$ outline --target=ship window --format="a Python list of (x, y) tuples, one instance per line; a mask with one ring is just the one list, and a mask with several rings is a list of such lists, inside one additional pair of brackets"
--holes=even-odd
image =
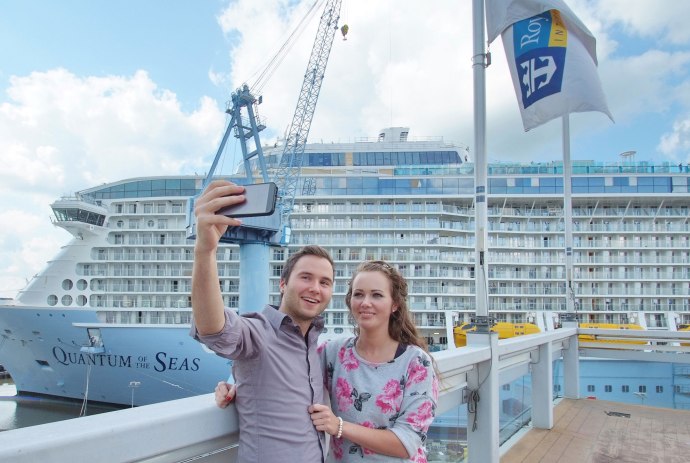
[(502, 386), (502, 390), (506, 391), (510, 391), (510, 384), (505, 384)]
[(61, 300), (62, 305), (67, 306), (71, 305), (73, 301), (73, 299), (71, 295), (64, 295)]
[(72, 280), (68, 279), (64, 279), (62, 283), (62, 287), (64, 290), (68, 290), (72, 289), (73, 285), (73, 284)]
[(79, 306), (83, 306), (86, 305), (87, 300), (86, 296), (82, 295), (79, 295), (77, 298), (77, 303)]
[(58, 300), (57, 296), (55, 295), (49, 295), (47, 299), (47, 302), (49, 306), (54, 306), (57, 304)]
[(663, 386), (658, 385), (657, 387), (656, 385), (656, 393), (663, 393)]
[(642, 393), (646, 393), (646, 389), (647, 389), (645, 385), (640, 385), (638, 388), (638, 392)]
[(612, 392), (612, 386), (610, 385), (605, 385), (605, 392)]
[(122, 228), (124, 224), (125, 223), (121, 220), (118, 220), (116, 223), (117, 228)]
[(76, 285), (79, 290), (85, 290), (87, 287), (87, 281), (83, 279), (79, 279), (81, 280), (78, 280)]
[(588, 385), (587, 387), (587, 391), (590, 392), (595, 392), (595, 386), (593, 385)]
[(624, 393), (630, 392), (629, 391), (629, 385), (624, 385), (621, 387), (621, 391)]

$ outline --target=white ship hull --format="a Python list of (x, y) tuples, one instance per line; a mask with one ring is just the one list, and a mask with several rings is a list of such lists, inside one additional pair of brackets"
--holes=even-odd
[[(3, 363), (12, 376), (17, 388), (20, 392), (77, 399), (125, 405), (143, 405), (212, 392), (217, 382), (229, 376), (230, 362), (206, 350), (189, 336), (189, 325), (108, 325), (99, 323), (95, 312), (87, 310), (58, 310), (50, 308), (30, 307), (15, 308), (2, 307), (0, 326), (4, 336), (0, 339), (0, 353)], [(104, 351), (84, 347), (88, 342), (86, 327), (100, 327)]]
[[(145, 404), (209, 392), (229, 374), (229, 362), (203, 350), (188, 334), (191, 317), (191, 276), (194, 242), (186, 238), (188, 199), (200, 190), (204, 178), (198, 176), (132, 178), (91, 188), (54, 202), (55, 223), (75, 236), (13, 301), (0, 301), (0, 361), (14, 378), (20, 393), (43, 394), (121, 404)], [(488, 311), (496, 320), (511, 323), (533, 322), (545, 330), (556, 326), (568, 303), (573, 303), (579, 320), (590, 323), (635, 323), (650, 329), (675, 329), (690, 322), (690, 174), (687, 166), (641, 162), (612, 164), (576, 160), (573, 164), (572, 212), (572, 272), (566, 268), (566, 239), (562, 164), (558, 163), (489, 164), (488, 203)], [(336, 261), (334, 297), (325, 314), (326, 337), (346, 335), (351, 329), (344, 298), (351, 273), (363, 259), (384, 259), (397, 267), (409, 282), (408, 303), (419, 330), (434, 350), (446, 347), (454, 324), (471, 321), (475, 307), (475, 248), (474, 171), (462, 147), (437, 140), (409, 141), (405, 127), (382, 132), (378, 140), (308, 145), (291, 218), (291, 249), (315, 243), (326, 247)], [(239, 300), (239, 246), (222, 243), (218, 253), (219, 281), (225, 306), (245, 311), (262, 310)], [(272, 246), (269, 259), (269, 303), (280, 303), (279, 276), (289, 250)], [(282, 149), (267, 150), (268, 169), (276, 169)]]

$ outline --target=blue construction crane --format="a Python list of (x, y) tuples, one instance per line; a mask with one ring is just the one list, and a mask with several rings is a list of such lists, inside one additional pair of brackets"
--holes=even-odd
[[(269, 272), (270, 246), (287, 246), (291, 237), (290, 218), (300, 177), (303, 157), (308, 135), (324, 76), (334, 37), (338, 28), (339, 16), (342, 0), (326, 0), (291, 124), (287, 134), (281, 158), (273, 180), (278, 187), (278, 202), (272, 216), (244, 218), (242, 227), (231, 227), (221, 238), (220, 242), (240, 244), (240, 277), (239, 290), (240, 312), (254, 311), (269, 302)], [(265, 127), (258, 116), (257, 106), (262, 100), (253, 95), (246, 84), (233, 93), (226, 111), (231, 117), (211, 167), (203, 183), (202, 192), (212, 180), (228, 139), (231, 133), (239, 140), (242, 151), (246, 177), (244, 184), (254, 183), (251, 161), (256, 158), (262, 182), (270, 181), (259, 134)], [(187, 237), (193, 239), (196, 235), (193, 197), (189, 202), (187, 229)], [(253, 140), (254, 150), (249, 152), (247, 140)]]

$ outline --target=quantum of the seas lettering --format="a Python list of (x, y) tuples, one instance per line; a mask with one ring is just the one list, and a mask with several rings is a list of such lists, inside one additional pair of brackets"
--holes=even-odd
[(200, 358), (187, 359), (189, 358), (170, 357), (169, 358), (165, 352), (158, 352), (156, 355), (156, 360), (157, 364), (154, 368), (156, 371), (161, 372), (168, 370), (198, 371)]
[(132, 364), (131, 360), (131, 356), (127, 356), (107, 354), (86, 354), (78, 352), (67, 352), (56, 345), (52, 350), (53, 355), (57, 362), (63, 365), (84, 365), (105, 366), (121, 368), (131, 368)]

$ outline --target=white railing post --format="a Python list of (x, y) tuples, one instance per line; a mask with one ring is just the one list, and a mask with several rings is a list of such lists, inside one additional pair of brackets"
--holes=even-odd
[(550, 429), (553, 427), (553, 378), (552, 345), (550, 341), (540, 345), (538, 349), (538, 359), (531, 366), (532, 390), (532, 423), (535, 428)]
[[(574, 399), (580, 398), (580, 385), (579, 362), (579, 342), (577, 333), (568, 339), (568, 347), (563, 350), (563, 384), (564, 388), (563, 393), (564, 397)], [(578, 324), (576, 321), (563, 322), (563, 328), (577, 328)]]
[(485, 361), (477, 363), (476, 368), (467, 374), (468, 392), (468, 413), (467, 436), (468, 448), (473, 461), (487, 463), (499, 463), (499, 374), (498, 333), (482, 333), (468, 332), (467, 337), (467, 346), (472, 347), (490, 347), (491, 358)]

